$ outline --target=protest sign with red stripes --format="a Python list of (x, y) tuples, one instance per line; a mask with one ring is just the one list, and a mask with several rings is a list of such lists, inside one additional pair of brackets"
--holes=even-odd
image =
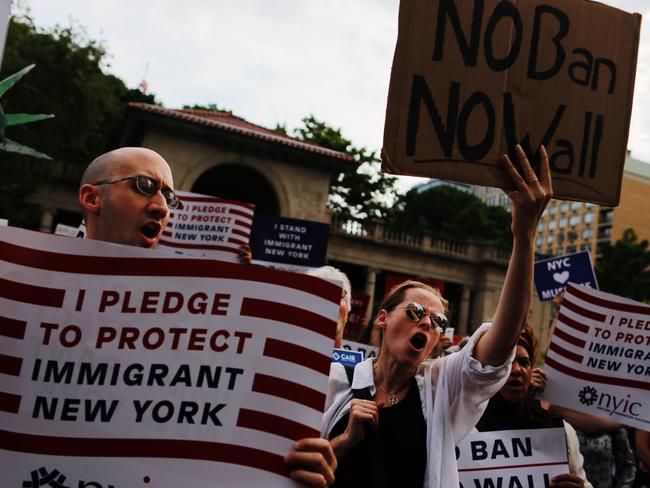
[(569, 284), (566, 289), (556, 323), (544, 368), (548, 376), (548, 382), (542, 398), (552, 403), (583, 412), (617, 421), (644, 430), (650, 429), (650, 344), (650, 306), (587, 287)]
[(183, 209), (176, 209), (172, 211), (169, 222), (159, 242), (158, 249), (180, 251), (185, 255), (202, 256), (228, 262), (238, 262), (238, 255), (242, 245), (248, 245), (251, 231), (255, 206), (253, 204), (234, 201), (216, 197), (180, 191), (176, 193), (183, 203)]
[(293, 486), (283, 459), (296, 439), (319, 435), (341, 287), (319, 278), (260, 267), (164, 255), (147, 250), (96, 241), (71, 239), (4, 227), (0, 231), (0, 466), (6, 486), (38, 486), (38, 480), (61, 477), (77, 487), (77, 480), (91, 480), (102, 486), (210, 487), (215, 486)]

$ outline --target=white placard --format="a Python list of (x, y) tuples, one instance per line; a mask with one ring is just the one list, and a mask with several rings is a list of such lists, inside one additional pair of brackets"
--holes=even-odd
[(468, 434), (456, 448), (460, 484), (461, 488), (490, 487), (541, 487), (549, 485), (549, 480), (554, 476), (569, 472), (565, 433), (564, 428), (552, 428), (549, 429), (513, 430), (473, 433)]
[(244, 265), (163, 255), (145, 249), (44, 234), (6, 227), (0, 229), (0, 465), (4, 486), (17, 486), (63, 475), (66, 486), (77, 486), (81, 481), (106, 486), (204, 487), (293, 486), (283, 459), (296, 439), (319, 435), (341, 291), (339, 286), (318, 278)]
[(373, 357), (377, 356), (379, 352), (379, 348), (368, 344), (347, 340), (344, 339), (342, 345), (343, 348), (348, 350), (361, 352), (365, 358)]
[(552, 403), (589, 414), (613, 420), (643, 430), (650, 430), (650, 306), (587, 287), (568, 284), (563, 298), (544, 367), (548, 380), (542, 398)]
[(169, 222), (163, 232), (157, 248), (166, 251), (181, 251), (186, 255), (200, 256), (223, 261), (236, 263), (242, 246), (248, 245), (251, 231), (254, 212), (254, 205), (205, 195), (179, 191), (177, 195), (183, 203), (183, 209), (172, 210)]

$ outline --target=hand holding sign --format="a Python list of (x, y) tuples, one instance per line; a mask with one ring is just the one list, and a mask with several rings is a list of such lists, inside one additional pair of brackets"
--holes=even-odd
[(530, 236), (534, 234), (537, 224), (546, 205), (552, 197), (553, 193), (552, 189), (548, 155), (543, 145), (539, 147), (540, 162), (540, 175), (538, 179), (521, 146), (517, 144), (516, 151), (518, 161), (521, 168), (521, 175), (517, 170), (506, 154), (502, 158), (502, 162), (505, 169), (515, 186), (515, 190), (507, 192), (512, 204), (512, 231), (515, 238)]

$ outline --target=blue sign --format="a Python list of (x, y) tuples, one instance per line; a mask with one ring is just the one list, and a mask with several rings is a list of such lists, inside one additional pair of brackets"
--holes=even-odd
[(334, 348), (332, 356), (332, 361), (340, 363), (346, 366), (354, 366), (358, 363), (364, 360), (364, 356), (362, 352), (358, 351), (353, 351), (345, 349), (340, 349)]
[(250, 238), (250, 245), (253, 258), (253, 262), (262, 264), (273, 263), (309, 268), (323, 266), (325, 262), (329, 232), (329, 225), (323, 223), (261, 214), (255, 213)]
[(563, 291), (568, 282), (593, 288), (598, 289), (597, 280), (591, 262), (589, 251), (583, 251), (577, 253), (555, 257), (535, 262), (534, 271), (534, 281), (539, 300), (542, 301), (550, 300)]

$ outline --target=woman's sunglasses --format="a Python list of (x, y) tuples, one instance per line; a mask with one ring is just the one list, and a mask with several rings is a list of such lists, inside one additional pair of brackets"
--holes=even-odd
[(448, 324), (448, 320), (444, 314), (437, 312), (427, 313), (423, 306), (416, 302), (409, 302), (406, 306), (400, 307), (396, 307), (396, 309), (404, 309), (408, 319), (413, 322), (419, 322), (429, 315), (432, 330), (437, 333), (441, 333)]

